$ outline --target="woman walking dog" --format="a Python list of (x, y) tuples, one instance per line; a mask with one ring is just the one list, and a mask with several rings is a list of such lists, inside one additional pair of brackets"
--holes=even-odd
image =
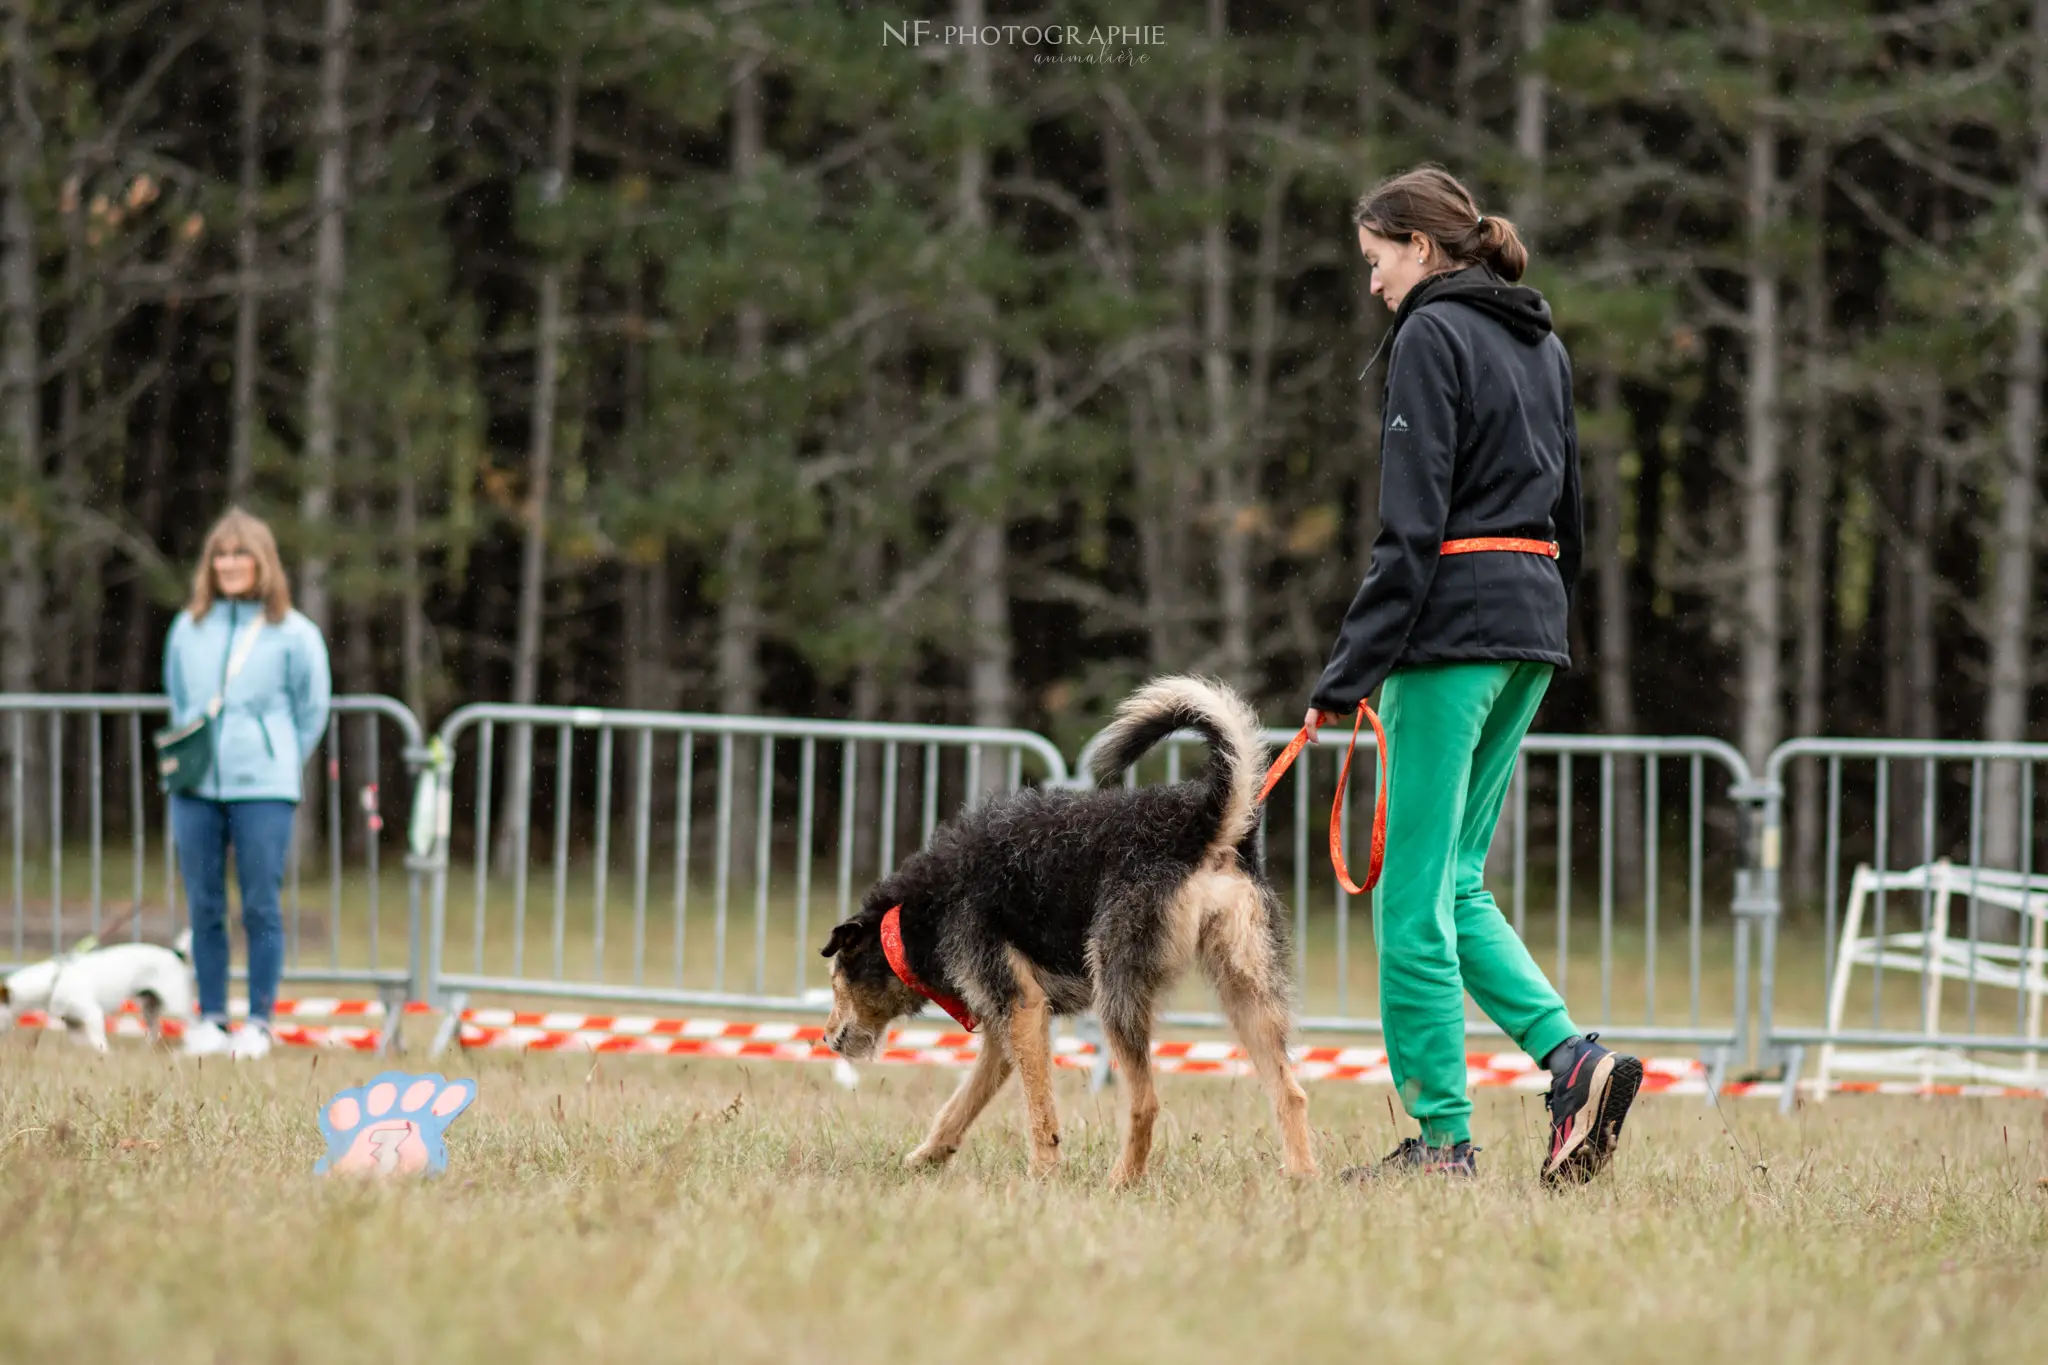
[[(174, 618), (165, 649), (164, 684), (172, 705), (172, 735), (178, 736), (177, 753), (163, 747), (174, 838), (192, 918), (192, 957), (198, 982), (201, 1019), (186, 1035), (187, 1054), (258, 1058), (270, 1051), (270, 1025), (283, 964), (283, 932), (279, 900), (301, 788), (301, 770), (326, 729), (331, 689), (327, 650), (316, 625), (291, 607), (288, 584), (271, 530), (259, 519), (232, 508), (207, 535), (188, 605)], [(230, 849), (235, 857), (248, 955), (249, 1018), (231, 1037), (227, 1031), (229, 946), (226, 924), (226, 874)]]
[(1381, 532), (1308, 711), (1306, 729), (1353, 711), (1378, 687), (1388, 750), (1387, 865), (1372, 906), (1389, 1065), (1407, 1111), (1422, 1128), (1378, 1165), (1344, 1172), (1354, 1179), (1393, 1169), (1475, 1175), (1465, 1063), (1465, 994), (1550, 1072), (1551, 1145), (1540, 1175), (1546, 1183), (1588, 1179), (1607, 1165), (1643, 1074), (1639, 1060), (1610, 1052), (1580, 1030), (1483, 884), (1484, 865), (1519, 748), (1555, 668), (1568, 666), (1567, 617), (1581, 552), (1578, 458), (1569, 360), (1540, 293), (1518, 285), (1529, 256), (1511, 223), (1481, 214), (1467, 189), (1441, 168), (1426, 166), (1386, 180), (1363, 197), (1353, 215), (1375, 292), (1394, 313), (1382, 412)]

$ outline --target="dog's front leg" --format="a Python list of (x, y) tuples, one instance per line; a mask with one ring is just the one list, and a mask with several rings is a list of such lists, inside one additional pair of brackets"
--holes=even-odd
[(1050, 1004), (1033, 970), (1014, 950), (1011, 957), (1017, 980), (1018, 998), (1007, 1019), (1008, 1052), (1020, 1075), (1027, 1105), (1032, 1149), (1031, 1168), (1033, 1175), (1050, 1175), (1060, 1165), (1059, 1124), (1051, 1081)]
[(973, 1068), (937, 1116), (925, 1141), (905, 1158), (905, 1165), (913, 1168), (942, 1165), (956, 1153), (967, 1131), (1006, 1081), (1012, 1069), (1005, 1038), (993, 1032), (983, 1039), (982, 1048)]
[(104, 1012), (96, 1002), (86, 1001), (74, 1004), (64, 1017), (67, 1029), (73, 1032), (79, 1045), (90, 1048), (100, 1054), (107, 1054), (109, 1047), (106, 1036)]

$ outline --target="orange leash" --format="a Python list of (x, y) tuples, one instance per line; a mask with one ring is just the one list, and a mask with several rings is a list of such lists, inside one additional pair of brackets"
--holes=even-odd
[[(1328, 835), (1331, 860), (1341, 886), (1350, 894), (1361, 894), (1374, 888), (1382, 873), (1385, 851), (1389, 759), (1385, 735), (1376, 712), (1361, 698), (1356, 714), (1331, 812)], [(1342, 819), (1350, 769), (1361, 725), (1369, 718), (1376, 736), (1379, 770), (1367, 876), (1363, 885), (1353, 882), (1344, 857), (1342, 841)], [(1311, 740), (1305, 725), (1283, 750), (1270, 767), (1256, 800), (1261, 805)]]

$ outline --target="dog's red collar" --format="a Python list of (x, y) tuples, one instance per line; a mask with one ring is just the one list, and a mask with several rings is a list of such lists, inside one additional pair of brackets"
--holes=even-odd
[(904, 984), (942, 1009), (971, 1034), (978, 1028), (978, 1021), (970, 1009), (959, 999), (938, 992), (927, 986), (910, 966), (901, 931), (899, 905), (890, 909), (881, 920), (880, 939), (886, 959), (892, 970)]

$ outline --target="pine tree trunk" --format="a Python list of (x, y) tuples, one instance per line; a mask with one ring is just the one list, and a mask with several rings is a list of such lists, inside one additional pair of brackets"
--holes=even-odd
[(1513, 202), (1514, 220), (1525, 242), (1533, 248), (1543, 209), (1543, 179), (1547, 156), (1547, 83), (1535, 64), (1535, 55), (1544, 42), (1550, 11), (1550, 0), (1519, 0), (1522, 53), (1521, 70), (1517, 80), (1516, 147), (1521, 178)]
[[(532, 392), (520, 585), (516, 619), (512, 703), (528, 707), (537, 701), (546, 579), (547, 541), (564, 323), (564, 264), (554, 246), (538, 281), (535, 366)], [(510, 870), (527, 836), (533, 757), (531, 727), (514, 726), (507, 796), (495, 860), (501, 869)], [(572, 53), (559, 67), (550, 141), (550, 163), (541, 199), (551, 212), (559, 208), (571, 171), (577, 92), (576, 62)]]
[(59, 384), (57, 457), (58, 537), (50, 548), (51, 582), (63, 586), (50, 623), (55, 635), (45, 657), (44, 686), (53, 691), (82, 691), (79, 681), (97, 649), (91, 624), (101, 615), (91, 579), (98, 563), (61, 534), (62, 522), (84, 504), (86, 452), (83, 423), (89, 340), (99, 329), (94, 306), (102, 291), (86, 280), (87, 243), (75, 194), (67, 194), (68, 209), (62, 214), (65, 243), (62, 297), (68, 302), (63, 350), (68, 357)]
[[(1549, 14), (1548, 0), (1519, 0), (1521, 56), (1517, 64), (1515, 146), (1518, 165), (1512, 204), (1513, 220), (1526, 245), (1536, 248), (1542, 229), (1542, 183), (1547, 154), (1547, 84), (1534, 59), (1544, 40)], [(1638, 774), (1634, 761), (1616, 760), (1616, 849), (1617, 893), (1625, 900), (1634, 895), (1640, 871)], [(1516, 831), (1510, 819), (1498, 822), (1486, 864), (1489, 875), (1505, 875), (1511, 871), (1512, 850), (1517, 837), (1526, 837), (1526, 831)], [(1607, 593), (1604, 579), (1599, 601), (1603, 614), (1617, 615), (1616, 603), (1625, 611), (1626, 598), (1620, 592)], [(1606, 464), (1607, 451), (1595, 451), (1595, 464)], [(1607, 682), (1606, 653), (1603, 648), (1601, 680)], [(1619, 537), (1616, 529), (1614, 561), (1619, 565)], [(1613, 396), (1618, 410), (1618, 378)]]
[(1498, 40), (1481, 18), (1482, 0), (1455, 0), (1455, 46), (1452, 75), (1453, 146), (1460, 162), (1470, 166), (1477, 158), (1482, 118), (1479, 96), (1482, 80), (1481, 69), (1488, 49)]
[[(1588, 535), (1597, 622), (1596, 669), (1602, 730), (1611, 735), (1635, 735), (1639, 726), (1636, 707), (1629, 565), (1623, 550), (1622, 530), (1627, 493), (1620, 468), (1627, 442), (1624, 435), (1627, 416), (1622, 400), (1620, 372), (1613, 363), (1603, 364), (1595, 381), (1595, 440), (1582, 444), (1582, 462), (1591, 463), (1589, 485), (1593, 496)], [(1616, 873), (1618, 896), (1627, 901), (1641, 894), (1644, 873), (1641, 764), (1633, 759), (1617, 759), (1615, 767)]]
[[(626, 629), (622, 635), (622, 672), (626, 685), (626, 706), (635, 709), (668, 709), (667, 689), (670, 626), (666, 599), (667, 545), (665, 537), (655, 536), (651, 557), (643, 551), (630, 558), (626, 573)], [(624, 420), (623, 445), (628, 460), (624, 475), (635, 489), (648, 490), (654, 475), (647, 431), (648, 388), (646, 332), (647, 271), (637, 258), (629, 268), (629, 328), (625, 341), (623, 385)]]
[(1935, 603), (1937, 582), (1936, 543), (1939, 531), (1938, 514), (1942, 493), (1940, 481), (1941, 467), (1934, 453), (1945, 419), (1945, 402), (1937, 379), (1925, 404), (1925, 439), (1898, 486), (1911, 488), (1905, 551), (1907, 612), (1905, 644), (1907, 702), (1905, 735), (1932, 739), (1940, 737), (1936, 704), (1937, 646)]
[[(758, 300), (743, 296), (737, 308), (733, 375), (748, 417), (730, 476), (741, 494), (725, 536), (719, 568), (722, 585), (717, 634), (718, 708), (726, 715), (752, 715), (761, 711), (762, 675), (760, 654), (765, 627), (763, 607), (763, 550), (755, 510), (759, 459), (746, 446), (757, 438), (765, 418), (757, 390), (766, 344), (766, 314)], [(731, 172), (736, 197), (754, 197), (766, 145), (758, 57), (744, 52), (736, 63), (733, 78)], [(730, 848), (735, 868), (751, 869), (755, 839), (757, 745), (741, 739), (732, 748)]]
[[(1361, 582), (1369, 571), (1373, 546), (1379, 530), (1380, 447), (1382, 414), (1380, 404), (1385, 374), (1383, 358), (1361, 367), (1365, 372), (1358, 378), (1355, 419), (1360, 453), (1353, 488), (1354, 576)], [(1376, 149), (1381, 131), (1379, 55), (1381, 43), (1374, 0), (1360, 0), (1357, 39), (1357, 86), (1355, 101), (1361, 134)], [(1357, 330), (1360, 357), (1374, 357), (1389, 323), (1382, 301), (1371, 293), (1371, 274), (1354, 251), (1357, 233), (1349, 233), (1343, 255), (1358, 275)]]
[[(756, 713), (760, 703), (761, 590), (756, 527), (750, 508), (740, 508), (726, 534), (721, 565), (723, 588), (719, 619), (717, 658), (719, 706), (725, 714), (742, 715)], [(750, 55), (743, 55), (734, 70), (731, 167), (737, 194), (750, 194), (763, 153), (764, 135), (757, 61)], [(757, 302), (744, 298), (738, 306), (734, 377), (739, 386), (751, 386), (758, 377), (765, 343), (765, 316)], [(750, 460), (744, 469), (736, 470), (734, 477), (743, 481), (751, 475)], [(759, 423), (748, 421), (750, 436)]]
[[(352, 531), (350, 552), (358, 579), (365, 584), (339, 602), (340, 629), (340, 692), (362, 695), (379, 692), (376, 680), (374, 634), (379, 606), (367, 584), (374, 581), (380, 567), (380, 541), (374, 519), (373, 490), (365, 476), (375, 455), (361, 414), (356, 412), (350, 449), (354, 487), (350, 500)], [(357, 799), (365, 786), (380, 781), (377, 765), (371, 763), (372, 727), (380, 723), (372, 716), (343, 718), (339, 736), (344, 767), (341, 772), (342, 819), (345, 845), (361, 846), (367, 831)]]
[[(1157, 359), (1147, 362), (1139, 383), (1131, 385), (1126, 410), (1136, 496), (1132, 510), (1140, 554), (1150, 669), (1157, 675), (1187, 666), (1186, 527), (1190, 510), (1186, 479), (1186, 461), (1179, 457), (1181, 446), (1170, 437), (1171, 417), (1165, 399), (1171, 382)], [(1106, 209), (1118, 291), (1128, 298), (1136, 293), (1139, 270), (1133, 237), (1128, 140), (1117, 119), (1107, 116), (1101, 126), (1104, 148)]]
[(247, 504), (253, 487), (257, 415), (259, 296), (258, 248), (263, 139), (262, 126), (267, 72), (263, 0), (244, 0), (239, 10), (244, 26), (239, 144), (240, 170), (237, 202), (236, 243), (237, 274), (231, 422), (232, 434), (228, 495), (232, 504)]
[[(40, 318), (36, 235), (28, 195), (42, 152), (41, 125), (33, 104), (31, 83), (36, 62), (25, 6), (11, 5), (7, 17), (8, 95), (5, 146), (0, 152), (0, 191), (6, 198), (0, 213), (0, 304), (5, 304), (4, 357), (0, 357), (4, 438), (18, 478), (31, 489), (42, 481), (38, 330)], [(36, 661), (44, 644), (42, 534), (34, 509), (23, 500), (11, 500), (2, 515), (8, 547), (4, 601), (0, 610), (0, 691), (30, 692), (38, 685)], [(0, 721), (0, 772), (18, 758), (25, 766), (25, 792), (42, 791), (38, 726), (23, 723), (21, 749), (14, 750), (14, 725)], [(21, 815), (28, 838), (41, 838), (47, 812), (42, 801), (27, 799)]]
[[(1996, 743), (2018, 743), (2027, 737), (2027, 701), (2033, 669), (2031, 634), (2034, 624), (2035, 537), (2038, 533), (2043, 353), (2043, 277), (2048, 268), (2048, 0), (2035, 0), (2032, 9), (2031, 133), (2033, 162), (2024, 178), (2020, 217), (2026, 254), (2016, 282), (2014, 343), (2007, 369), (2005, 443), (1996, 483), (2000, 499), (1990, 600), (1984, 614), (1990, 623), (1989, 670), (1984, 727), (1984, 740)], [(1983, 858), (1989, 866), (2011, 868), (2019, 865), (2022, 825), (2020, 770), (2017, 764), (1996, 763), (1987, 772)]]
[(1227, 0), (1208, 0), (1208, 36), (1214, 56), (1203, 81), (1202, 184), (1208, 211), (1202, 234), (1204, 380), (1208, 406), (1208, 441), (1214, 484), (1212, 508), (1218, 538), (1217, 566), (1220, 621), (1218, 673), (1233, 686), (1248, 686), (1251, 671), (1250, 482), (1244, 469), (1233, 382), (1231, 318), (1231, 271), (1228, 235), (1228, 160), (1226, 112), (1221, 68), (1228, 37)]
[[(1880, 465), (1876, 471), (1885, 503), (1903, 529), (1897, 554), (1884, 556), (1884, 614), (1881, 639), (1884, 677), (1883, 722), (1886, 736), (1933, 737), (1919, 728), (1916, 660), (1931, 653), (1933, 641), (1922, 634), (1931, 631), (1931, 557), (1926, 537), (1929, 514), (1911, 503), (1920, 490), (1922, 472), (1934, 468), (1927, 405), (1917, 403), (1901, 408), (1881, 439)], [(1921, 764), (1903, 760), (1890, 765), (1888, 780), (1887, 862), (1898, 868), (1921, 861)], [(1917, 414), (1923, 419), (1917, 428), (1908, 420)], [(1938, 393), (1938, 380), (1929, 388)]]
[(301, 505), (305, 549), (296, 595), (298, 605), (325, 633), (331, 625), (329, 540), (336, 468), (336, 395), (341, 297), (345, 282), (344, 232), (347, 203), (347, 82), (352, 0), (325, 0), (316, 132), (319, 146), (316, 180), (316, 228), (314, 274), (310, 322), (312, 339), (306, 396), (306, 448)]
[[(888, 541), (877, 504), (888, 487), (900, 486), (902, 453), (885, 428), (884, 388), (890, 340), (884, 324), (869, 328), (862, 341), (861, 441), (866, 460), (846, 517), (851, 542), (849, 553), (854, 594), (865, 603), (884, 600)], [(850, 685), (850, 715), (856, 721), (881, 720), (888, 678), (885, 669), (891, 622), (875, 621), (872, 640), (863, 643)], [(867, 829), (880, 805), (880, 767), (876, 747), (849, 744), (845, 750), (856, 766), (853, 796), (855, 830)], [(853, 876), (862, 877), (869, 853), (866, 840), (856, 839), (852, 848)], [(864, 311), (873, 301), (864, 294), (859, 303)]]
[[(1779, 653), (1782, 638), (1779, 578), (1782, 569), (1779, 528), (1780, 513), (1779, 394), (1780, 383), (1779, 282), (1772, 237), (1776, 219), (1777, 179), (1777, 130), (1771, 121), (1759, 114), (1749, 135), (1747, 201), (1748, 241), (1748, 368), (1745, 407), (1746, 456), (1741, 486), (1743, 523), (1740, 697), (1740, 749), (1758, 772), (1782, 733)], [(1754, 49), (1760, 65), (1769, 65), (1769, 34), (1762, 19), (1751, 20)]]
[[(971, 332), (961, 380), (968, 412), (968, 441), (975, 454), (975, 527), (968, 547), (969, 619), (971, 628), (970, 713), (975, 725), (1004, 727), (1014, 719), (1006, 502), (998, 405), (999, 359), (993, 334), (994, 308), (977, 290), (966, 300)], [(960, 151), (957, 208), (965, 250), (971, 255), (985, 245), (990, 225), (985, 189), (989, 155), (978, 128), (971, 124)], [(974, 110), (987, 110), (993, 103), (988, 49), (978, 44), (959, 49), (965, 103)], [(956, 20), (964, 30), (979, 31), (986, 15), (983, 0), (956, 0)], [(1001, 776), (985, 764), (985, 782), (999, 786)]]
[(402, 419), (397, 425), (397, 521), (400, 580), (402, 695), (407, 706), (423, 724), (432, 724), (427, 708), (424, 592), (418, 506), (418, 479), (410, 424)]
[[(152, 544), (167, 545), (172, 540), (165, 525), (166, 487), (170, 477), (170, 409), (177, 382), (173, 367), (181, 336), (182, 311), (166, 305), (158, 310), (153, 358), (155, 378), (150, 426), (144, 443), (135, 514), (136, 522)], [(137, 576), (130, 595), (119, 690), (128, 694), (159, 690), (159, 680), (145, 677), (153, 639), (154, 608), (146, 581)]]
[[(1825, 274), (1825, 191), (1829, 149), (1817, 137), (1808, 145), (1802, 167), (1803, 197), (1814, 224), (1803, 264), (1800, 290), (1804, 312), (1805, 354), (1801, 369), (1802, 397), (1794, 483), (1792, 585), (1795, 649), (1794, 735), (1820, 735), (1824, 724), (1828, 552), (1827, 537), (1834, 485), (1827, 455), (1827, 367), (1830, 298)], [(1792, 851), (1788, 889), (1795, 902), (1811, 901), (1817, 891), (1825, 813), (1821, 801), (1820, 762), (1805, 758), (1792, 766)]]

